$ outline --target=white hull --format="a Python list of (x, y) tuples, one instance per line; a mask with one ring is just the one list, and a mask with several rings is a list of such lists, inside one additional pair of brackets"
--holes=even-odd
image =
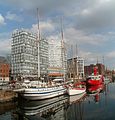
[(86, 90), (86, 88), (82, 89), (83, 90), (78, 89), (68, 88), (68, 90), (67, 91), (68, 95), (72, 96), (73, 95), (78, 95), (84, 93)]
[(22, 91), (20, 95), (24, 97), (26, 99), (33, 100), (37, 100), (46, 99), (58, 96), (62, 95), (66, 93), (66, 89), (64, 87), (60, 86), (58, 87), (44, 88), (28, 88), (23, 91), (23, 93)]
[(72, 96), (70, 96), (69, 99), (70, 104), (73, 103), (80, 101), (80, 100), (86, 96), (86, 92), (76, 95)]

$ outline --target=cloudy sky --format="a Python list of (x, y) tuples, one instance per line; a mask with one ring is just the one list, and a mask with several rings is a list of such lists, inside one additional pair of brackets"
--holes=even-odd
[(96, 63), (98, 58), (98, 62), (105, 63), (107, 67), (114, 69), (115, 57), (115, 0), (4, 0), (0, 0), (0, 55), (4, 55), (10, 54), (11, 44), (11, 35), (14, 30), (23, 28), (28, 29), (34, 32), (36, 31), (37, 17), (37, 8), (39, 9), (40, 23), (41, 34), (49, 39), (55, 39), (59, 40), (61, 39), (60, 32), (60, 18), (63, 18), (63, 20), (64, 40), (67, 42), (67, 46), (69, 49), (72, 43), (74, 47), (74, 51), (75, 51), (75, 47), (77, 43), (78, 49), (78, 54), (85, 59), (85, 63), (87, 64), (92, 63)]

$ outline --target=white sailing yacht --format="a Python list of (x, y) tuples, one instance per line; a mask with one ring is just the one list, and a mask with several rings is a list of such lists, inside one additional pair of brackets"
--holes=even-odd
[(64, 85), (60, 86), (62, 85), (58, 86), (56, 86), (46, 87), (32, 88), (26, 88), (21, 91), (17, 91), (20, 95), (26, 99), (31, 100), (39, 100), (46, 99), (58, 96), (62, 95), (66, 93), (66, 89), (62, 86)]
[[(66, 87), (65, 89), (64, 85), (60, 84), (55, 85), (57, 84), (53, 82), (53, 84), (47, 85), (43, 87), (39, 87), (37, 86), (33, 88), (31, 87), (26, 88), (19, 90), (14, 90), (17, 92), (23, 97), (30, 100), (37, 100), (46, 99), (62, 95), (66, 93)], [(39, 42), (41, 38), (40, 39), (40, 34), (39, 21), (39, 17), (38, 19), (38, 33), (39, 37), (38, 35), (39, 40), (38, 41), (38, 46), (39, 44)], [(39, 64), (39, 49), (38, 50), (38, 69), (39, 67), (38, 72), (38, 78), (40, 74), (40, 73), (39, 69), (40, 71)], [(38, 11), (37, 9), (37, 13), (38, 15)], [(39, 48), (39, 46), (37, 47)]]

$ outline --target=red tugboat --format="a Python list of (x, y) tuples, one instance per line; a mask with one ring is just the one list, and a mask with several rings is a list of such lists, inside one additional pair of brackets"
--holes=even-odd
[(104, 84), (99, 84), (101, 85), (89, 86), (88, 85), (87, 91), (87, 95), (90, 96), (94, 96), (94, 100), (96, 103), (99, 102), (100, 96), (99, 94), (104, 91), (104, 86), (105, 88)]
[(87, 92), (89, 94), (93, 94), (101, 92), (104, 88), (104, 84), (99, 84), (101, 85), (89, 86), (88, 85)]
[(104, 78), (103, 75), (99, 75), (97, 71), (97, 67), (94, 67), (94, 73), (92, 75), (88, 76), (88, 78), (86, 80), (87, 85), (99, 85), (103, 83), (104, 82)]

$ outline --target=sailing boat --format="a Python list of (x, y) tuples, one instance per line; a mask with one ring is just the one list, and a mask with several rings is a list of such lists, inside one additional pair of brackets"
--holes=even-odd
[[(13, 91), (20, 93), (19, 94), (26, 99), (33, 100), (50, 99), (48, 98), (50, 98), (62, 95), (66, 93), (66, 89), (63, 84), (56, 84), (56, 82), (50, 81), (48, 79), (49, 83), (50, 84), (46, 83), (49, 85), (45, 85), (43, 88), (43, 86), (41, 87), (37, 86), (33, 88), (34, 87), (30, 87), (26, 86), (29, 88), (25, 88), (20, 90), (18, 89)], [(39, 22), (39, 18), (37, 17), (38, 19), (38, 31), (39, 29), (38, 34), (39, 34), (38, 39), (39, 37), (38, 42), (38, 46), (39, 44), (39, 42), (41, 38), (40, 37), (40, 33)], [(38, 62), (38, 77), (40, 77), (40, 72), (39, 59)], [(39, 58), (39, 45), (38, 47), (38, 60)], [(38, 8), (37, 10), (37, 14), (38, 16)]]
[[(78, 55), (75, 59), (74, 57), (72, 61), (73, 63), (73, 70), (74, 72), (74, 67), (75, 65), (76, 66), (77, 75), (77, 78), (74, 78), (74, 83), (69, 85), (67, 91), (68, 95), (72, 96), (70, 95), (76, 95), (84, 93), (86, 90), (86, 86), (84, 82), (80, 82), (79, 80), (79, 76), (78, 63)], [(72, 73), (75, 73), (74, 75), (75, 77), (76, 73), (75, 72)], [(78, 79), (76, 82), (75, 79)], [(75, 60), (76, 61), (76, 65), (75, 64)]]
[(86, 92), (86, 87), (84, 83), (80, 82), (81, 83), (72, 84), (72, 85), (68, 87), (67, 91), (68, 95), (72, 96), (73, 95), (78, 95)]

